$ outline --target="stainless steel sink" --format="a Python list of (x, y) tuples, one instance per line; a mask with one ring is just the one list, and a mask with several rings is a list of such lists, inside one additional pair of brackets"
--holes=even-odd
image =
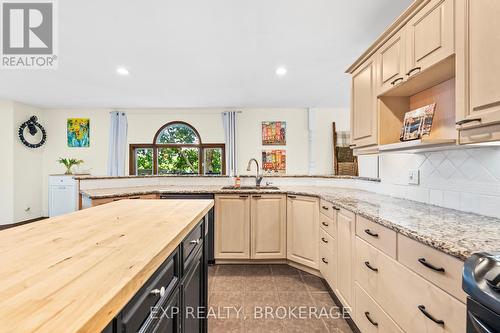
[(221, 188), (223, 189), (232, 190), (279, 190), (279, 188), (278, 187), (270, 186), (259, 186), (261, 187), (255, 186), (242, 186), (238, 187), (234, 186), (225, 186)]

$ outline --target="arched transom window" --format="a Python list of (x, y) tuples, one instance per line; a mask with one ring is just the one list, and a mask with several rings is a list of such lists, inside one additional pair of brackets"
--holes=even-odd
[(225, 151), (225, 145), (217, 143), (215, 144), (203, 144), (200, 136), (198, 132), (194, 127), (187, 123), (179, 121), (175, 121), (166, 124), (160, 128), (154, 136), (152, 144), (130, 144), (130, 175), (137, 175), (188, 174), (197, 175), (218, 175), (225, 174), (225, 167), (224, 163)]

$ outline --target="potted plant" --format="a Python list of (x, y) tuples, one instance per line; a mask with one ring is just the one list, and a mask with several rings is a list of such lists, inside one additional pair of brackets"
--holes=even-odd
[(68, 175), (72, 174), (72, 170), (71, 169), (73, 166), (82, 164), (85, 161), (81, 160), (72, 158), (59, 158), (58, 161), (59, 163), (64, 165), (66, 168), (66, 172), (64, 173)]

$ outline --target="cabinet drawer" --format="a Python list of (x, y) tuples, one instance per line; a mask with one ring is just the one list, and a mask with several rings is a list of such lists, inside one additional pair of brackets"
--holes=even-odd
[[(359, 238), (357, 238), (356, 259), (357, 273), (356, 278), (358, 282), (366, 291), (406, 333), (429, 333), (433, 332), (448, 333), (465, 333), (466, 312), (465, 305), (434, 285)], [(365, 258), (369, 258), (370, 264), (376, 271), (366, 267), (364, 271), (359, 268), (365, 265)], [(434, 318), (437, 322), (430, 318)]]
[(333, 204), (322, 199), (320, 201), (320, 212), (329, 218), (332, 219), (334, 218), (334, 213), (335, 215), (336, 210), (333, 205)]
[(157, 305), (161, 298), (172, 292), (176, 286), (179, 279), (179, 254), (177, 249), (160, 267), (125, 307), (122, 311), (119, 331), (124, 333), (137, 332), (141, 326), (143, 326), (146, 321), (151, 320), (150, 315), (151, 307)]
[(199, 248), (203, 246), (203, 219), (188, 235), (182, 242), (183, 264), (185, 269), (188, 267), (193, 258), (193, 256)]
[(328, 251), (332, 253), (336, 253), (336, 243), (334, 238), (332, 237), (322, 229), (320, 229), (319, 236), (320, 240), (319, 238), (320, 248), (325, 247)]
[(369, 295), (355, 282), (355, 285), (356, 323), (361, 332), (384, 333), (404, 333), (397, 325)]
[(337, 256), (335, 252), (332, 253), (329, 248), (330, 247), (320, 245), (320, 258), (319, 263), (320, 271), (324, 278), (332, 289), (332, 290), (336, 290), (337, 278)]
[[(323, 214), (320, 214), (319, 218), (320, 224), (321, 229), (325, 231), (331, 236), (335, 238), (337, 237), (337, 223), (336, 218), (332, 219)], [(334, 216), (336, 217), (336, 212)]]
[(466, 299), (466, 295), (462, 290), (461, 286), (462, 280), (462, 274), (464, 262), (450, 256), (400, 234), (398, 236), (398, 260), (412, 270), (425, 278), (461, 301), (465, 303)]
[(356, 216), (356, 234), (361, 238), (365, 240), (372, 245), (377, 248), (381, 250), (393, 258), (396, 258), (396, 232), (360, 216)]
[(55, 186), (59, 185), (63, 186), (64, 185), (69, 185), (74, 186), (76, 182), (76, 180), (74, 180), (72, 176), (50, 176), (49, 179), (49, 185), (55, 185)]

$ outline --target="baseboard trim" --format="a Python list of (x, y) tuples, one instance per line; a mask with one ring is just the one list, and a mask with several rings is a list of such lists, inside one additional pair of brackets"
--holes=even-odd
[(3, 230), (31, 223), (43, 220), (49, 218), (47, 217), (38, 217), (40, 218), (36, 218), (19, 222), (14, 223), (10, 224), (0, 225), (0, 230)]
[[(335, 293), (329, 285), (327, 281), (325, 279), (321, 279), (324, 285), (334, 302), (340, 309), (343, 314), (344, 308), (344, 307), (342, 303)], [(346, 321), (353, 333), (361, 333), (361, 332), (351, 317), (349, 318), (345, 318)]]

